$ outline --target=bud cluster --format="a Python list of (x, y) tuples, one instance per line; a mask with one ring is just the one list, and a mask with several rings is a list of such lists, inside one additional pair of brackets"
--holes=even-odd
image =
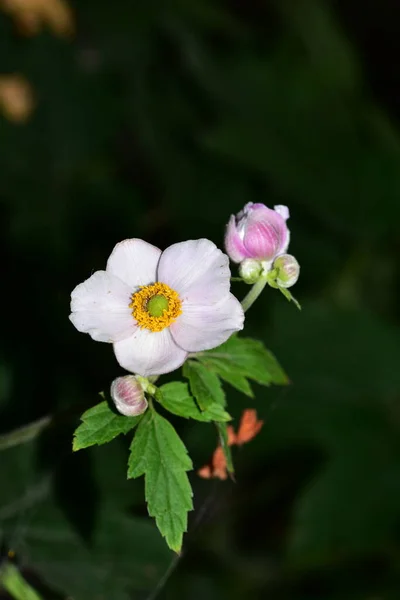
[(225, 250), (233, 262), (239, 263), (239, 274), (246, 283), (255, 284), (261, 277), (265, 277), (267, 282), (271, 287), (280, 288), (288, 288), (295, 284), (299, 276), (300, 268), (299, 264), (294, 257), (286, 253), (290, 239), (290, 232), (285, 221), (289, 218), (289, 211), (286, 206), (278, 205), (271, 209), (262, 204), (248, 203), (236, 216), (232, 215), (228, 224), (225, 237)]

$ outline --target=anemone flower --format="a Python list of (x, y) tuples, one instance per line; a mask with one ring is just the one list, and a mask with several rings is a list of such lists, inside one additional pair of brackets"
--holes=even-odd
[(74, 289), (71, 295), (71, 321), (80, 332), (88, 333), (94, 340), (112, 343), (117, 360), (124, 369), (142, 376), (158, 375), (175, 370), (184, 363), (189, 353), (211, 349), (226, 341), (233, 333), (243, 328), (244, 314), (240, 303), (230, 292), (230, 278), (229, 259), (208, 239), (192, 240), (175, 244), (163, 251), (140, 239), (128, 239), (117, 244), (109, 257), (105, 271), (98, 271)]

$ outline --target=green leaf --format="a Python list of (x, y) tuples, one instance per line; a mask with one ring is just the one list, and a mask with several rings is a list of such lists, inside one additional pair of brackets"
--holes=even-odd
[(157, 526), (170, 548), (176, 552), (181, 550), (183, 533), (187, 530), (187, 512), (193, 509), (192, 496), (192, 491), (186, 471), (193, 469), (192, 462), (187, 453), (186, 448), (173, 427), (168, 421), (153, 410), (146, 413), (139, 426), (130, 448), (130, 455), (128, 465), (128, 478), (136, 478), (145, 474), (145, 492), (149, 515), (155, 517)]
[(0, 481), (7, 482), (7, 485), (0, 485), (0, 532), (3, 528), (3, 520), (12, 518), (20, 510), (27, 510), (45, 498), (51, 488), (51, 481), (48, 473), (36, 473), (37, 469), (37, 448), (35, 442), (31, 442), (12, 447), (4, 451), (0, 463)]
[(231, 385), (239, 391), (252, 398), (255, 396), (248, 381), (244, 376), (239, 373), (234, 371), (226, 361), (209, 357), (206, 354), (198, 357), (199, 361), (207, 368), (214, 371), (219, 377)]
[(183, 370), (183, 374), (189, 381), (191, 391), (197, 402), (201, 410), (205, 410), (214, 403), (217, 403), (223, 406), (226, 405), (225, 395), (218, 377), (212, 370), (208, 369), (203, 365), (194, 361), (189, 361), (184, 364)]
[(290, 303), (291, 300), (300, 311), (301, 309), (301, 305), (291, 293), (288, 289), (278, 286), (278, 288), (280, 291)]
[(228, 440), (227, 425), (224, 423), (216, 423), (217, 428), (219, 436), (219, 440), (226, 460), (228, 472), (234, 474), (234, 469), (231, 450), (230, 446), (228, 444)]
[(248, 380), (239, 373), (236, 372), (227, 365), (222, 361), (218, 359), (206, 360), (205, 361), (202, 356), (201, 362), (209, 368), (214, 370), (222, 379), (241, 392), (250, 398), (254, 398), (254, 393)]
[(200, 354), (198, 358), (202, 364), (213, 370), (222, 378), (241, 391), (250, 396), (254, 395), (246, 378), (251, 379), (262, 385), (268, 385), (272, 384), (283, 385), (288, 383), (287, 376), (272, 353), (266, 349), (261, 341), (248, 338), (241, 338), (233, 335), (229, 340), (217, 348)]
[[(24, 536), (13, 548), (23, 559), (24, 567), (31, 569), (55, 590), (59, 591), (62, 598), (70, 597), (76, 600), (103, 600), (107, 598), (114, 600), (128, 600), (147, 597), (166, 570), (171, 561), (171, 556), (152, 522), (147, 518), (132, 517), (115, 508), (100, 507), (96, 520), (96, 527), (89, 547), (76, 532), (60, 509), (52, 502), (46, 502), (36, 508), (24, 525)], [(24, 600), (28, 600), (29, 596), (23, 596)]]
[(87, 411), (81, 416), (82, 424), (75, 430), (73, 442), (73, 450), (76, 451), (94, 445), (104, 444), (111, 441), (120, 434), (125, 434), (135, 427), (141, 419), (142, 415), (135, 417), (128, 417), (114, 413), (105, 400)]
[(187, 512), (193, 509), (192, 498), (193, 494), (186, 472), (194, 468), (182, 441), (170, 423), (153, 410), (147, 412), (140, 424), (131, 445), (128, 466), (128, 477), (135, 477), (145, 476), (145, 493), (150, 517), (155, 517), (157, 526), (170, 548), (176, 552), (181, 551), (183, 534), (187, 529)]
[[(95, 480), (99, 486), (98, 503), (91, 508), (96, 512), (89, 543), (79, 532), (54, 487), (54, 476), (58, 471), (43, 471), (43, 467), (38, 465), (38, 444), (34, 441), (5, 450), (0, 461), (0, 481), (8, 483), (0, 486), (0, 541), (4, 541), (8, 549), (15, 551), (18, 564), (23, 564), (24, 572), (33, 572), (55, 591), (60, 592), (59, 598), (73, 598), (77, 600), (103, 600), (107, 598), (114, 600), (129, 600), (147, 597), (166, 570), (171, 561), (171, 554), (152, 520), (147, 517), (130, 517), (131, 506), (143, 506), (143, 492), (141, 483), (126, 479), (126, 449), (124, 444), (114, 443), (110, 445), (94, 446), (86, 451), (70, 455), (76, 469), (66, 469), (64, 461), (59, 466), (59, 473), (67, 487), (80, 487), (76, 478), (80, 463), (90, 457), (91, 464), (96, 467)], [(83, 498), (79, 508), (79, 515), (86, 520), (90, 518), (90, 507)], [(77, 499), (77, 495), (72, 491), (72, 496), (68, 494), (68, 503)], [(68, 433), (62, 450), (68, 451)]]
[[(293, 455), (293, 467), (286, 467), (294, 482), (303, 468), (305, 475), (293, 505), (292, 526), (287, 541), (287, 557), (290, 564), (313, 566), (331, 564), (340, 556), (342, 561), (376, 552), (377, 548), (387, 548), (396, 543), (396, 524), (400, 518), (400, 450), (398, 421), (393, 416), (398, 404), (383, 399), (397, 398), (400, 387), (399, 352), (399, 328), (366, 311), (340, 309), (313, 301), (301, 318), (283, 302), (277, 302), (270, 319), (285, 326), (276, 329), (274, 344), (279, 355), (284, 355), (295, 384), (288, 389), (283, 403), (278, 401), (279, 392), (270, 395), (274, 408), (268, 415), (268, 433), (259, 449), (264, 459), (266, 451), (272, 461), (281, 460), (287, 465), (287, 451)], [(306, 340), (307, 352), (299, 351), (299, 340)], [(252, 448), (257, 452), (257, 443)]]
[(225, 422), (231, 420), (231, 416), (226, 412), (221, 404), (216, 403), (210, 404), (206, 410), (201, 411), (197, 405), (193, 397), (190, 395), (187, 384), (180, 382), (171, 382), (160, 387), (157, 399), (164, 408), (175, 415), (187, 418), (192, 418), (202, 422), (219, 421)]

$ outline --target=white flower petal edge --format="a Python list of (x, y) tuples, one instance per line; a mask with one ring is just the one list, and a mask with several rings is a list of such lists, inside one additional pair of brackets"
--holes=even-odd
[(152, 375), (158, 375), (170, 372), (181, 366), (187, 358), (187, 353), (174, 342), (168, 328), (158, 332), (152, 332), (146, 329), (136, 329), (135, 333), (130, 337), (114, 344), (114, 350), (118, 363), (127, 370), (146, 377)]
[(71, 294), (71, 310), (70, 319), (74, 325), (80, 332), (87, 333), (96, 341), (107, 342), (115, 342), (131, 336), (136, 328), (135, 321), (132, 316), (129, 306), (131, 293), (130, 287), (116, 277), (104, 271), (97, 271), (88, 279), (76, 287)]
[(281, 248), (280, 248), (277, 256), (279, 256), (281, 254), (286, 253), (287, 250), (290, 243), (290, 232), (291, 231), (287, 230), (287, 234), (285, 239), (284, 240)]
[(161, 254), (161, 250), (154, 246), (140, 239), (133, 238), (122, 241), (115, 246), (107, 262), (106, 271), (116, 276), (130, 286), (132, 294), (137, 287), (147, 285), (155, 282), (157, 267)]
[(274, 208), (275, 212), (277, 212), (285, 221), (289, 219), (290, 215), (290, 213), (288, 207), (284, 205), (275, 205)]
[(211, 349), (218, 346), (227, 340), (236, 331), (243, 329), (244, 317), (244, 313), (240, 302), (229, 292), (226, 297), (217, 304), (210, 306), (206, 306), (189, 303), (184, 303), (183, 308), (183, 312), (174, 323), (169, 327), (173, 338), (178, 345), (189, 352), (196, 352)]
[(158, 281), (165, 283), (178, 292), (183, 302), (188, 301), (208, 305), (220, 301), (229, 293), (230, 285), (230, 278), (229, 259), (214, 243), (206, 239), (198, 240), (191, 240), (175, 244), (169, 247), (162, 253), (157, 270), (157, 277)]

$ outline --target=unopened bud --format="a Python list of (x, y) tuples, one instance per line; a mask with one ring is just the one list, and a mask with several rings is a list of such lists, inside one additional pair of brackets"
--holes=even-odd
[(297, 281), (299, 276), (300, 270), (300, 266), (298, 262), (294, 256), (287, 254), (283, 254), (275, 259), (273, 265), (273, 269), (276, 270), (276, 275), (275, 282), (279, 287), (288, 288), (294, 285)]
[(131, 375), (126, 375), (128, 376), (119, 377), (114, 380), (111, 385), (111, 396), (118, 411), (125, 416), (137, 416), (145, 412), (148, 406), (142, 386), (135, 376)]
[(271, 209), (260, 203), (254, 204), (250, 202), (236, 216), (232, 215), (226, 229), (225, 240), (225, 251), (233, 262), (240, 263), (246, 258), (251, 258), (263, 261), (270, 261), (287, 250), (289, 243), (290, 234), (286, 222), (289, 217), (288, 207), (279, 205)]
[(259, 260), (249, 258), (244, 260), (240, 264), (239, 269), (239, 273), (241, 277), (246, 283), (250, 284), (254, 284), (260, 277), (263, 269), (261, 264)]

